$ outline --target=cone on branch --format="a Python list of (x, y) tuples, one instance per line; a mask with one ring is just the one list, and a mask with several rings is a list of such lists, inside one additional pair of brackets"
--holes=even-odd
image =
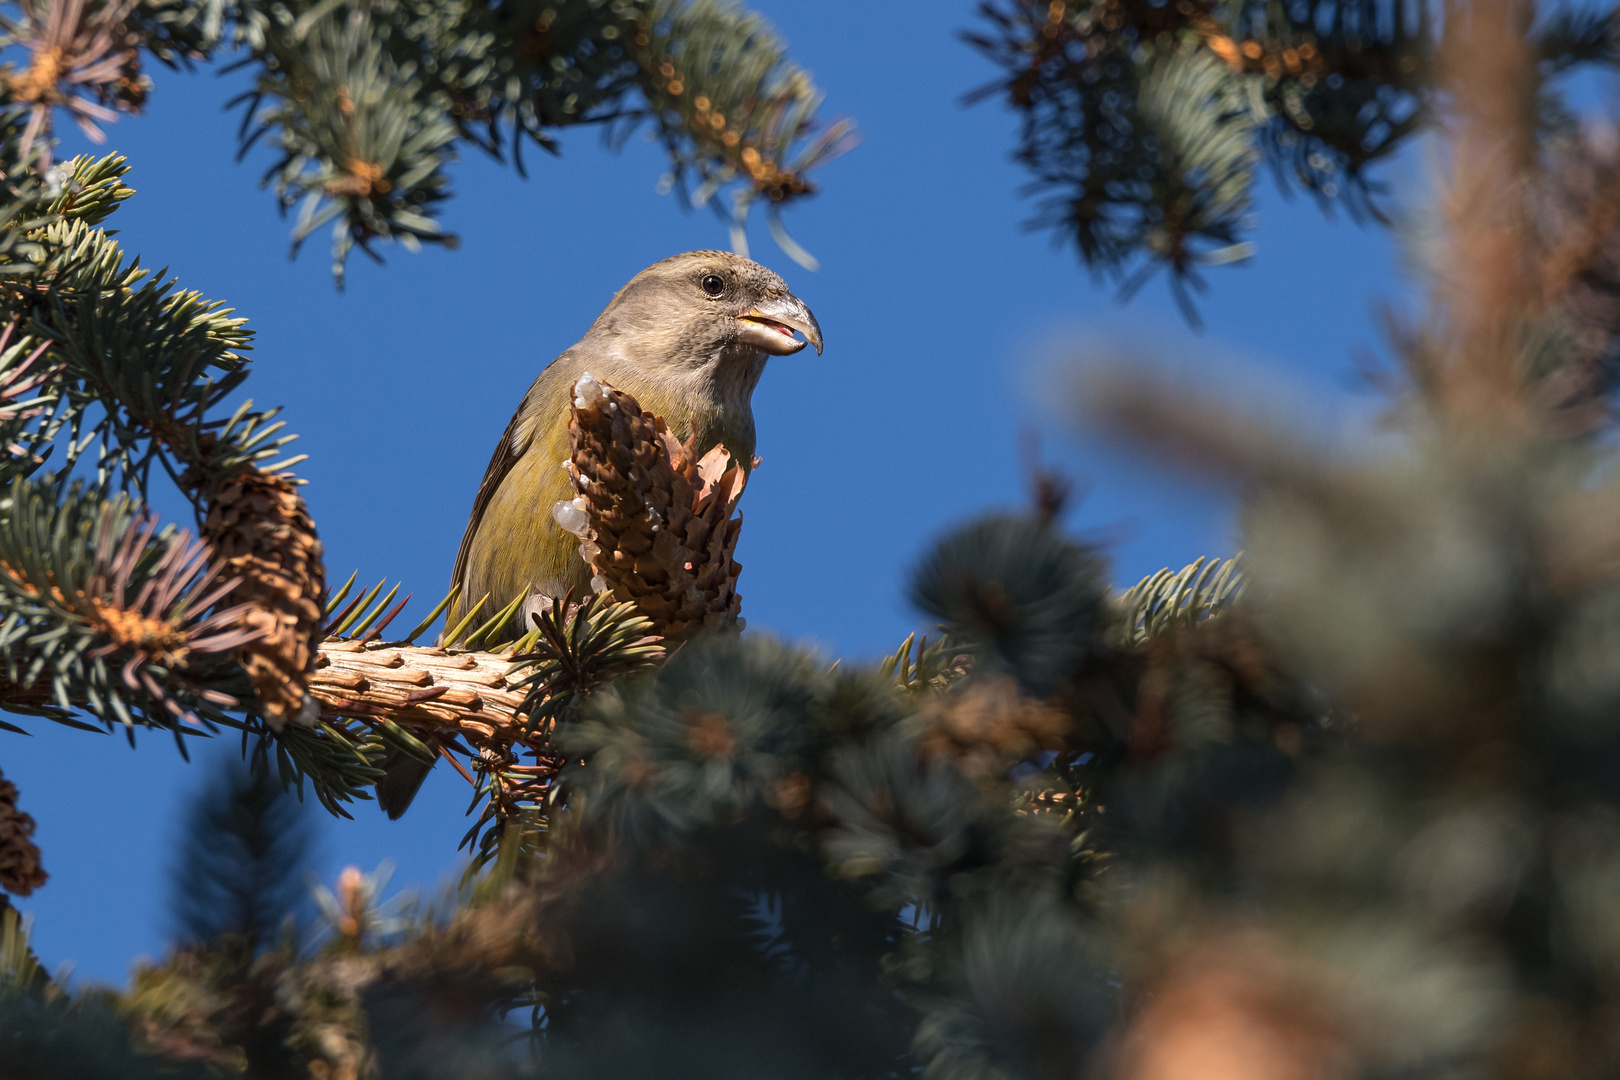
[(267, 722), (278, 730), (290, 720), (313, 724), (319, 709), (307, 690), (323, 616), (321, 602), (325, 587), (322, 547), (306, 507), (288, 474), (275, 475), (249, 467), (229, 477), (210, 498), (201, 532), (240, 581), (230, 601), (250, 605), (242, 617), (244, 628), (259, 631), (261, 635), (240, 648), (237, 656), (258, 695)]
[(45, 883), (47, 876), (41, 865), (41, 853), (32, 838), (36, 826), (32, 817), (17, 807), (18, 790), (14, 784), (0, 776), (0, 890), (19, 896), (27, 896)]
[[(428, 766), (441, 757), (475, 788), (474, 808), (483, 807), (463, 841), (478, 867), (499, 856), (509, 840), (533, 851), (544, 829), (551, 786), (566, 759), (550, 738), (581, 701), (611, 679), (629, 676), (663, 662), (662, 640), (650, 634), (651, 624), (632, 604), (607, 602), (600, 595), (566, 605), (560, 597), (536, 616), (534, 631), (491, 652), (456, 643), (479, 640), (480, 633), (450, 635), (455, 641), (427, 647), (413, 644), (449, 603), (450, 596), (403, 641), (380, 642), (381, 632), (402, 608), (380, 585), (330, 618), (333, 635), (320, 642), (309, 689), (325, 727), (322, 735), (368, 727), (387, 743), (394, 763), (413, 760)], [(506, 622), (509, 612), (493, 616), (485, 629)], [(329, 603), (335, 608), (347, 591), (346, 584)], [(389, 811), (383, 790), (379, 784), (379, 805)]]
[(634, 603), (660, 636), (680, 638), (700, 630), (737, 625), (741, 609), (736, 583), (742, 567), (733, 559), (742, 520), (733, 514), (745, 482), (744, 469), (719, 445), (699, 457), (695, 436), (683, 444), (672, 435), (662, 418), (643, 412), (633, 396), (600, 383), (587, 373), (576, 385), (570, 420), (571, 458), (567, 465), (579, 497), (552, 508), (558, 524), (581, 538), (580, 555), (592, 569), (594, 590), (610, 593), (615, 601)]
[[(132, 724), (137, 711), (145, 724), (198, 723), (198, 713), (218, 719), (218, 709), (236, 707), (240, 701), (214, 684), (218, 656), (234, 654), (258, 635), (244, 620), (247, 607), (222, 603), (238, 586), (207, 543), (183, 531), (159, 534), (159, 518), (122, 495), (104, 500), (74, 492), (64, 506), (54, 506), (39, 488), (21, 480), (8, 490), (11, 500), (0, 562), (0, 591), (11, 612), (9, 627), (32, 626), (35, 634), (54, 633), (74, 661), (54, 670), (40, 663), (26, 667), (14, 656), (0, 685), (0, 705), (9, 710), (61, 716), (66, 708), (84, 707), (103, 722)], [(46, 536), (60, 537), (57, 558), (42, 561), (32, 557), (27, 546)]]

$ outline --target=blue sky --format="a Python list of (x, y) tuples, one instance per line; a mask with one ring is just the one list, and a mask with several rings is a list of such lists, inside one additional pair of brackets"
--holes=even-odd
[[(973, 17), (971, 0), (755, 0), (828, 95), (824, 112), (856, 119), (863, 143), (819, 174), (823, 193), (788, 212), (789, 230), (822, 261), (820, 273), (802, 271), (776, 249), (761, 222), (752, 232), (753, 255), (781, 272), (825, 328), (826, 353), (773, 360), (754, 399), (763, 465), (745, 496), (741, 589), (751, 632), (767, 630), (850, 659), (877, 657), (923, 623), (904, 603), (905, 571), (938, 532), (982, 509), (1023, 503), (1019, 431), (1040, 428), (1050, 460), (1079, 481), (1070, 525), (1109, 546), (1118, 583), (1234, 547), (1229, 505), (1221, 496), (1163, 480), (1146, 465), (1066, 432), (1051, 407), (1054, 342), (1139, 345), (1214, 384), (1234, 370), (1260, 371), (1351, 410), (1368, 407), (1354, 377), (1356, 359), (1380, 345), (1370, 311), (1404, 289), (1390, 235), (1323, 217), (1312, 202), (1260, 189), (1258, 253), (1247, 265), (1210, 272), (1203, 335), (1187, 332), (1161, 279), (1123, 308), (1045, 235), (1025, 232), (1024, 177), (1010, 159), (1017, 121), (998, 103), (963, 109), (959, 97), (994, 74), (956, 35)], [(582, 333), (619, 285), (646, 265), (681, 250), (727, 245), (723, 224), (656, 191), (664, 166), (658, 146), (637, 139), (615, 154), (591, 130), (566, 134), (560, 160), (530, 153), (528, 180), (474, 152), (456, 167), (446, 223), (463, 238), (458, 252), (389, 250), (385, 267), (354, 259), (345, 294), (333, 291), (323, 234), (290, 263), (286, 226), (257, 182), (269, 152), (234, 162), (236, 116), (221, 109), (245, 78), (158, 72), (148, 114), (112, 126), (107, 147), (129, 155), (137, 196), (110, 221), (129, 250), (250, 318), (257, 335), (250, 392), (260, 404), (280, 404), (309, 461), (300, 467), (335, 582), (359, 567), (362, 578), (404, 580), (421, 615), (443, 592), (473, 494), (495, 441), (532, 377)], [(212, 754), (236, 752), (227, 738), (186, 765), (164, 736), (127, 743), (28, 720), (33, 739), (0, 733), (0, 764), (37, 820), (51, 882), (19, 906), (35, 918), (35, 944), (48, 966), (71, 960), (79, 977), (122, 983), (133, 958), (163, 951), (167, 868), (180, 810)], [(369, 803), (350, 821), (323, 821), (319, 871), (328, 880), (344, 865), (396, 860), (395, 886), (432, 885), (457, 872), (468, 790), (451, 770), (438, 769), (405, 819), (391, 824)], [(75, 131), (63, 139), (66, 154), (86, 148)], [(171, 498), (158, 505), (185, 522), (184, 506)]]

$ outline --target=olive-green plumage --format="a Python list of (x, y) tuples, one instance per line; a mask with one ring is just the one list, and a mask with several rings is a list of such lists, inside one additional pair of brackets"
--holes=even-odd
[[(615, 296), (581, 340), (550, 363), (531, 386), (498, 443), (476, 497), (451, 578), (462, 589), (445, 625), (452, 626), (487, 593), (480, 617), (488, 617), (519, 596), (589, 595), (589, 572), (578, 551), (579, 540), (552, 519), (553, 504), (575, 497), (562, 463), (569, 457), (569, 408), (575, 384), (586, 373), (635, 397), (644, 409), (663, 418), (682, 441), (696, 432), (700, 454), (719, 443), (749, 469), (756, 445), (751, 397), (769, 355), (789, 355), (813, 344), (819, 354), (823, 340), (814, 316), (775, 273), (745, 258), (726, 252), (697, 250), (663, 260), (636, 275)], [(404, 811), (425, 773), (405, 758), (378, 787), (378, 800), (393, 818)]]

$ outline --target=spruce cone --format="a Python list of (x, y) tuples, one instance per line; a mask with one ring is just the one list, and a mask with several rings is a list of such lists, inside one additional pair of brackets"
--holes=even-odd
[(694, 438), (683, 445), (673, 437), (662, 419), (643, 412), (632, 396), (598, 383), (587, 373), (576, 386), (570, 422), (572, 453), (569, 469), (580, 497), (552, 509), (560, 525), (581, 537), (580, 553), (594, 573), (593, 589), (610, 592), (615, 600), (634, 602), (662, 637), (676, 637), (737, 622), (741, 604), (735, 586), (742, 567), (733, 559), (742, 519), (732, 514), (745, 482), (743, 472), (723, 447), (715, 447), (698, 460)]
[(31, 838), (36, 826), (31, 816), (17, 808), (17, 787), (0, 776), (0, 889), (18, 896), (29, 896), (35, 888), (44, 884), (48, 877), (41, 865), (41, 853)]
[(228, 479), (211, 499), (202, 531), (217, 553), (242, 578), (230, 601), (253, 605), (243, 619), (244, 627), (263, 630), (263, 635), (238, 649), (238, 658), (259, 697), (266, 720), (278, 731), (289, 719), (312, 724), (319, 712), (307, 689), (323, 615), (321, 600), (325, 586), (322, 547), (305, 505), (291, 481), (291, 474), (272, 475), (250, 467)]

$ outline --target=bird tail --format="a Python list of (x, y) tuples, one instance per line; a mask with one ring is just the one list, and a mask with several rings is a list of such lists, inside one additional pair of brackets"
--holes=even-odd
[(392, 821), (402, 816), (413, 801), (433, 766), (397, 747), (389, 747), (382, 765), (384, 776), (374, 785), (378, 805)]

